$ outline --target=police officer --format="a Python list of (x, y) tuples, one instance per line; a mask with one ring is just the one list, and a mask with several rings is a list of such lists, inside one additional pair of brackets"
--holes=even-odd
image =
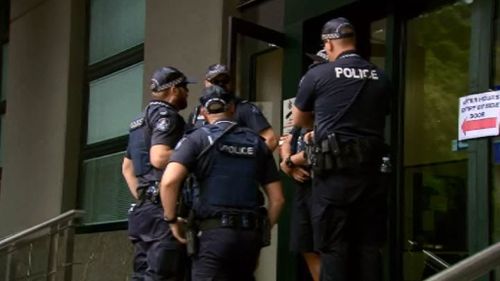
[[(278, 139), (269, 122), (262, 113), (260, 109), (253, 104), (245, 100), (235, 97), (234, 96), (235, 112), (233, 118), (239, 125), (247, 127), (253, 130), (263, 137), (268, 147), (272, 150), (276, 149), (278, 143)], [(225, 89), (226, 91), (231, 92), (230, 85), (231, 78), (227, 66), (220, 64), (214, 64), (209, 66), (205, 76), (205, 87), (209, 87), (213, 85), (217, 85)], [(200, 114), (201, 105), (198, 105), (190, 115), (188, 123), (188, 128), (198, 128), (206, 123), (202, 114)]]
[[(289, 134), (283, 136), (280, 140), (281, 144), (279, 150), (281, 159), (280, 166), (282, 171), (294, 179), (296, 184), (291, 210), (292, 216), (290, 223), (290, 251), (302, 254), (307, 265), (313, 281), (319, 281), (320, 265), (320, 259), (318, 253), (314, 252), (311, 218), (312, 196), (312, 185), (309, 166), (305, 157), (305, 149), (306, 145), (304, 139), (305, 134), (312, 130), (307, 128), (293, 127)], [(325, 50), (321, 50), (314, 54), (305, 54), (314, 61), (309, 67), (310, 69), (328, 61)]]
[(184, 133), (185, 122), (178, 111), (186, 108), (188, 91), (187, 84), (191, 83), (182, 72), (173, 67), (162, 67), (155, 72), (151, 80), (152, 99), (138, 118), (131, 122), (128, 147), (122, 166), (122, 172), (132, 195), (139, 202), (129, 210), (129, 237), (135, 249), (132, 280), (158, 281), (163, 280), (184, 280), (184, 248), (172, 235), (167, 224), (163, 219), (163, 210), (160, 202), (158, 184), (169, 159), (173, 149)]
[(312, 215), (314, 242), (321, 255), (321, 280), (333, 280), (337, 281), (350, 280), (377, 281), (382, 279), (381, 272), (382, 268), (380, 249), (385, 239), (386, 221), (386, 188), (381, 182), (380, 164), (384, 151), (384, 125), (389, 103), (389, 84), (382, 71), (356, 54), (354, 26), (345, 18), (336, 18), (327, 22), (322, 29), (322, 40), (330, 62), (319, 65), (309, 70), (302, 79), (293, 110), (293, 119), (295, 124), (306, 128), (314, 123), (314, 135), (313, 174)]
[[(170, 225), (172, 232), (181, 242), (186, 242), (180, 230), (181, 226), (176, 217), (176, 199), (182, 181), (190, 171), (195, 174), (200, 184), (200, 196), (194, 205), (194, 218), (198, 223), (199, 248), (193, 259), (192, 272), (192, 280), (252, 280), (263, 239), (263, 229), (265, 225), (274, 225), (284, 203), (284, 199), (277, 169), (271, 152), (259, 135), (247, 128), (239, 126), (230, 118), (234, 111), (233, 97), (218, 85), (204, 89), (200, 102), (203, 106), (202, 113), (209, 124), (202, 127), (185, 136), (179, 143), (170, 159), (161, 182), (161, 193), (165, 219)], [(259, 184), (263, 186), (269, 198), (267, 216), (259, 211), (258, 192)]]

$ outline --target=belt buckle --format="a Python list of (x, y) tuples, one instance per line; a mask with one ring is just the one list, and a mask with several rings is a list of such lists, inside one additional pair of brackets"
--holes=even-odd
[(225, 228), (235, 228), (236, 226), (236, 219), (234, 215), (224, 214), (221, 217), (221, 226)]
[(242, 229), (255, 229), (256, 223), (256, 221), (255, 216), (248, 214), (244, 214), (240, 216), (240, 225)]

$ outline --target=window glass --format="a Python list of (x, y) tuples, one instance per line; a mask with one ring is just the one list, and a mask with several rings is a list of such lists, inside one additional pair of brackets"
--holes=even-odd
[(87, 144), (91, 144), (97, 142), (127, 134), (128, 124), (141, 110), (142, 102), (143, 82), (143, 62), (137, 64), (99, 79), (92, 81), (89, 86), (89, 102), (88, 123)]
[(89, 59), (89, 64), (92, 64), (119, 53), (144, 42), (145, 16), (145, 0), (91, 0), (90, 36)]
[[(492, 242), (500, 242), (500, 137), (495, 137), (492, 141), (492, 162), (491, 160), (492, 165), (493, 187), (491, 197), (492, 204), (491, 208), (492, 224), (492, 232), (491, 236)], [(497, 10), (497, 15), (495, 21), (495, 33), (494, 56), (495, 60), (494, 71), (494, 82), (493, 80), (495, 90), (500, 90), (500, 6)], [(497, 269), (495, 275), (495, 280), (500, 280), (500, 269)]]
[[(466, 234), (467, 222), (466, 190), (468, 178), (468, 152), (458, 148), (456, 140), (458, 136), (457, 127), (459, 97), (469, 93), (469, 67), (471, 24), (471, 6), (461, 1), (408, 20), (407, 28), (405, 84), (404, 131), (404, 246), (404, 280), (423, 280), (442, 268), (429, 267), (428, 258), (422, 249), (439, 257), (449, 264), (454, 264), (468, 255)], [(409, 241), (414, 245), (419, 247), (411, 247)]]
[(83, 164), (83, 186), (85, 191), (82, 197), (82, 207), (86, 212), (84, 220), (85, 223), (101, 223), (117, 221), (126, 219), (129, 206), (133, 199), (121, 174), (121, 166), (125, 152), (121, 152), (87, 160)]
[(0, 118), (0, 167), (3, 167), (4, 159), (4, 131), (5, 119), (5, 115), (1, 115)]
[(7, 76), (8, 52), (8, 44), (3, 44), (2, 49), (2, 56), (1, 60), (2, 64), (1, 67), (1, 79), (0, 83), (1, 87), (0, 92), (0, 100), (5, 100), (6, 98)]

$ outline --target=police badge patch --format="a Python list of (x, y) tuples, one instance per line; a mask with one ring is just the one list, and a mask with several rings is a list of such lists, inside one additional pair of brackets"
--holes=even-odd
[(169, 128), (170, 124), (170, 120), (165, 118), (160, 118), (156, 124), (156, 129), (160, 131), (167, 131)]

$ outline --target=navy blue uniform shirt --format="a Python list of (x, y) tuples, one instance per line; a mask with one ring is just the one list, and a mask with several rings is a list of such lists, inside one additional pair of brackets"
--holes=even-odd
[[(174, 152), (170, 158), (169, 162), (177, 162), (185, 166), (189, 171), (194, 173), (201, 182), (205, 176), (206, 178), (207, 167), (204, 167), (200, 164), (208, 161), (199, 161), (197, 158), (200, 153), (208, 146), (213, 138), (209, 138), (208, 133), (202, 129), (198, 129), (189, 133), (183, 138), (179, 142)], [(258, 166), (257, 178), (255, 179), (259, 184), (264, 185), (279, 180), (279, 174), (272, 153), (266, 145), (263, 139), (255, 133), (255, 137), (259, 139), (256, 154)], [(235, 123), (228, 120), (222, 120), (214, 123), (216, 125), (224, 129)], [(202, 214), (205, 216), (210, 217), (216, 214)], [(202, 157), (210, 157), (209, 152)], [(233, 131), (240, 130), (237, 126)], [(231, 134), (231, 131), (226, 134)]]
[[(331, 132), (337, 133), (344, 140), (361, 137), (373, 137), (383, 140), (385, 117), (389, 110), (390, 87), (388, 81), (382, 71), (352, 51), (341, 53), (335, 61), (321, 64), (311, 69), (303, 76), (295, 102), (295, 107), (304, 112), (314, 111), (315, 124), (315, 135), (316, 141), (322, 140)], [(341, 118), (342, 112), (351, 102), (351, 101), (358, 90), (362, 90), (354, 102)], [(363, 87), (364, 79), (368, 80)]]
[[(268, 121), (258, 107), (248, 101), (237, 98), (235, 102), (235, 112), (233, 118), (240, 126), (246, 127), (258, 133), (262, 131), (271, 127)], [(195, 113), (191, 113), (188, 119), (189, 120), (188, 129), (194, 128), (198, 128), (204, 125), (205, 121), (202, 115), (198, 114), (196, 118), (198, 120), (193, 120)]]
[[(130, 128), (137, 126), (140, 122), (144, 122), (144, 130), (150, 130), (151, 139), (149, 148), (154, 145), (166, 145), (173, 149), (174, 149), (177, 143), (183, 136), (185, 127), (185, 120), (179, 115), (177, 110), (173, 106), (166, 102), (158, 100), (153, 100), (148, 105), (140, 117), (131, 122)], [(153, 167), (147, 174), (138, 177), (139, 185), (148, 184), (152, 181), (158, 181), (161, 179), (163, 170), (157, 169)], [(129, 144), (126, 153), (126, 157), (131, 159), (131, 154), (130, 150), (132, 149)]]

